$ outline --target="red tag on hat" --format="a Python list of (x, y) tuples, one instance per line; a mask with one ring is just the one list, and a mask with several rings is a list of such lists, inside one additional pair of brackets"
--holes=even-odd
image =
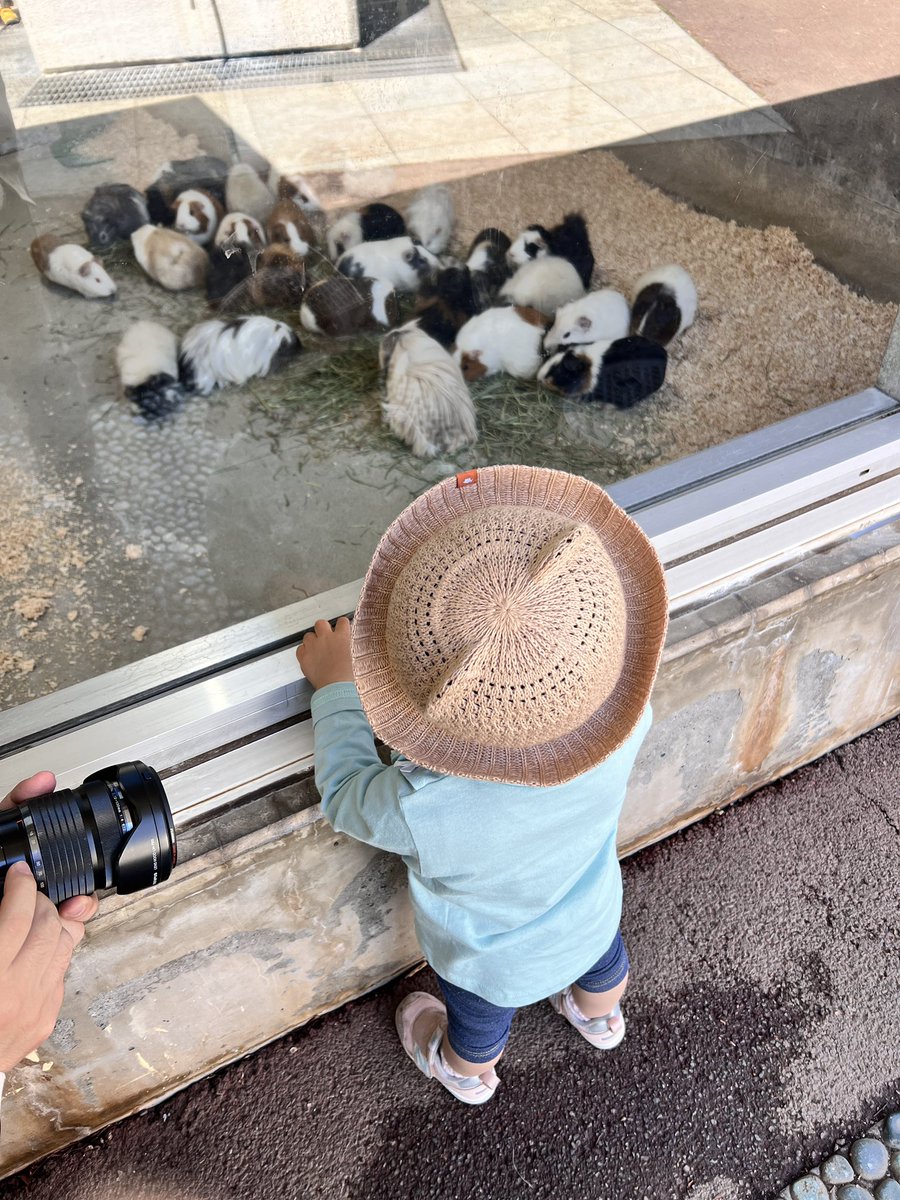
[(456, 475), (456, 486), (461, 489), (466, 487), (475, 486), (477, 483), (477, 468), (466, 472), (461, 472)]

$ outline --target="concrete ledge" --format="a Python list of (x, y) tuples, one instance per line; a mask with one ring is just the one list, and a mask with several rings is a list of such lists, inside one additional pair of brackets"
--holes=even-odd
[[(419, 959), (400, 862), (333, 833), (317, 809), (310, 787), (300, 784), (193, 831), (182, 840), (186, 860), (168, 884), (137, 896), (107, 900), (73, 966), (61, 1020), (37, 1058), (10, 1073), (4, 1103), (0, 1174), (12, 1173), (45, 1154), (150, 1104), (317, 1015), (394, 977)], [(620, 830), (623, 855), (655, 841), (894, 716), (900, 709), (900, 522), (895, 520), (674, 619), (653, 701), (657, 720), (637, 762)]]

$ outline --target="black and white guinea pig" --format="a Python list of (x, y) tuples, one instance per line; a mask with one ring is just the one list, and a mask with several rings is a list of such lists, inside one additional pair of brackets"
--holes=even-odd
[(485, 306), (478, 294), (472, 273), (467, 266), (444, 268), (423, 282), (416, 301), (416, 316), (420, 328), (446, 348), (453, 347), (458, 332), (472, 316), (480, 312)]
[(196, 188), (209, 193), (224, 207), (225, 199), (225, 184), (228, 168), (224, 161), (213, 156), (201, 155), (193, 158), (168, 162), (161, 167), (156, 177), (145, 191), (150, 223), (168, 226), (173, 223), (174, 215), (172, 205), (178, 195), (187, 190)]
[(271, 369), (302, 350), (298, 337), (286, 324), (261, 315), (234, 317), (227, 321), (215, 319), (205, 321), (191, 328), (183, 338), (179, 360), (179, 376), (186, 389), (206, 396), (215, 389), (232, 384), (242, 384), (251, 378), (268, 375)]
[(482, 308), (487, 307), (496, 296), (499, 289), (511, 273), (506, 256), (511, 246), (510, 238), (502, 231), (494, 227), (489, 227), (480, 231), (473, 240), (469, 249), (465, 264), (472, 274), (474, 285)]
[(327, 244), (329, 256), (335, 263), (347, 251), (364, 242), (380, 241), (399, 238), (407, 232), (403, 216), (391, 206), (379, 202), (370, 204), (342, 216), (327, 230)]
[(236, 163), (228, 172), (225, 189), (225, 206), (228, 213), (236, 212), (248, 214), (263, 226), (274, 206), (276, 198), (254, 168), (246, 163)]
[(171, 411), (183, 398), (184, 392), (179, 380), (178, 355), (178, 342), (174, 333), (156, 322), (141, 320), (131, 325), (125, 332), (116, 349), (116, 362), (125, 397), (135, 403), (145, 415), (157, 417)]
[(416, 194), (406, 210), (406, 224), (408, 232), (431, 252), (440, 256), (447, 248), (452, 235), (455, 217), (452, 194), (446, 185), (438, 184), (423, 188)]
[(698, 301), (696, 286), (687, 271), (679, 265), (673, 264), (653, 269), (641, 276), (635, 287), (635, 299), (632, 311), (630, 331), (666, 345), (692, 324), (696, 316)]
[(381, 343), (379, 361), (385, 373), (385, 395), (381, 405), (384, 421), (395, 435), (407, 444), (416, 456), (427, 457), (452, 453), (475, 440), (477, 436), (476, 414), (471, 396), (457, 364), (446, 350), (412, 321), (385, 335)]
[(247, 251), (250, 255), (257, 254), (266, 246), (266, 240), (263, 226), (251, 215), (241, 211), (230, 211), (222, 219), (217, 229), (214, 241), (216, 246), (236, 247)]
[(499, 300), (521, 306), (535, 308), (551, 318), (561, 306), (579, 298), (584, 295), (585, 289), (577, 270), (567, 259), (551, 256), (542, 256), (521, 265), (499, 291)]
[(287, 245), (277, 244), (266, 247), (258, 257), (255, 270), (225, 296), (218, 306), (220, 312), (234, 312), (255, 308), (295, 308), (302, 300), (306, 287), (306, 269), (304, 259), (292, 251)]
[(271, 192), (279, 199), (293, 200), (307, 215), (322, 212), (322, 206), (316, 193), (308, 181), (303, 175), (295, 173), (282, 174), (274, 165), (270, 170), (268, 178), (268, 186)]
[(300, 317), (303, 327), (311, 332), (337, 337), (372, 330), (388, 328), (399, 320), (399, 306), (393, 286), (384, 281), (365, 278), (352, 280), (342, 275), (335, 275), (314, 284), (308, 291), (300, 310)]
[(576, 269), (585, 288), (589, 287), (595, 261), (583, 215), (576, 213), (566, 215), (561, 223), (549, 230), (540, 225), (532, 225), (526, 228), (512, 244), (507, 253), (509, 264), (517, 267), (542, 256), (551, 255), (567, 259)]
[(152, 279), (168, 290), (179, 291), (205, 285), (209, 261), (205, 250), (186, 236), (171, 229), (158, 227), (147, 224), (135, 231), (131, 236), (135, 257), (139, 264)]
[(516, 378), (530, 379), (535, 377), (542, 360), (542, 341), (549, 319), (535, 309), (512, 306), (490, 308), (469, 320), (458, 332), (454, 356), (466, 381), (473, 382), (502, 371)]
[(316, 241), (316, 232), (306, 213), (291, 199), (280, 199), (274, 206), (266, 224), (266, 236), (270, 244), (285, 244), (297, 255), (306, 256)]
[(414, 292), (429, 274), (440, 268), (440, 261), (422, 246), (417, 244), (408, 235), (391, 239), (363, 242), (343, 254), (336, 263), (339, 272), (353, 279), (367, 278), (384, 280), (400, 291)]
[(599, 289), (567, 304), (557, 310), (555, 319), (544, 340), (544, 349), (546, 353), (562, 345), (586, 344), (606, 340), (615, 340), (626, 336), (629, 332), (630, 308), (624, 295), (612, 289)]
[(224, 215), (223, 207), (214, 195), (202, 189), (188, 189), (178, 195), (173, 203), (174, 217), (172, 224), (176, 231), (182, 233), (201, 246), (205, 246), (211, 242)]
[(134, 231), (149, 221), (148, 207), (145, 198), (137, 189), (126, 184), (106, 184), (97, 187), (81, 214), (90, 244), (95, 249), (104, 250), (121, 241), (127, 240)]
[(611, 403), (620, 408), (629, 408), (659, 390), (664, 383), (668, 358), (665, 348), (643, 336), (630, 336), (612, 341), (603, 341), (560, 351), (545, 362), (538, 372), (538, 380), (551, 390), (564, 396)]
[(106, 298), (116, 295), (116, 285), (97, 258), (86, 247), (64, 242), (53, 234), (44, 234), (34, 239), (30, 246), (31, 257), (39, 271), (50, 281), (89, 298)]
[(206, 284), (206, 300), (212, 307), (216, 307), (223, 301), (252, 274), (258, 256), (254, 253), (252, 263), (250, 254), (243, 248), (236, 246), (221, 247), (213, 246), (209, 253), (209, 263)]

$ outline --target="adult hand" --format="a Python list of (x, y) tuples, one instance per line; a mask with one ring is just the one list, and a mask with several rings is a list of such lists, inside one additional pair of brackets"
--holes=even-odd
[(333, 682), (354, 682), (351, 652), (351, 625), (348, 617), (340, 617), (333, 628), (327, 620), (316, 621), (315, 630), (307, 633), (296, 653), (299, 664), (304, 675), (316, 690)]

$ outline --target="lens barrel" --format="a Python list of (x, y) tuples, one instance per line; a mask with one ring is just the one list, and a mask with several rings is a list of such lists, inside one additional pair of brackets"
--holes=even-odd
[(167, 880), (176, 861), (177, 851), (174, 824), (165, 791), (156, 771), (139, 761), (111, 766), (86, 777), (81, 787), (61, 790), (0, 813), (0, 885), (13, 861), (27, 861), (40, 887), (56, 905), (69, 897), (113, 887), (121, 894), (128, 894)]

